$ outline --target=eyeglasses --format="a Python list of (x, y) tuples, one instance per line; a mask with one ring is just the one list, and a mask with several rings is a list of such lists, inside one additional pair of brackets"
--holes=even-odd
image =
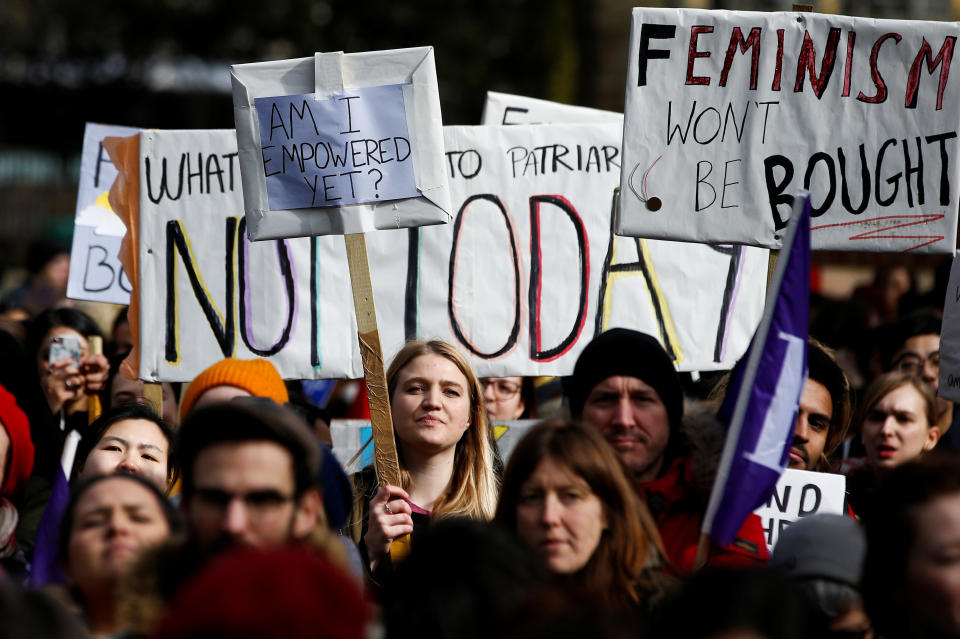
[(934, 369), (939, 370), (940, 351), (934, 351), (926, 356), (925, 358), (914, 352), (905, 352), (893, 361), (893, 367), (898, 370), (905, 373), (917, 375), (921, 373), (925, 365), (928, 364)]
[(484, 390), (491, 389), (496, 400), (506, 400), (515, 397), (521, 389), (521, 385), (503, 378), (486, 378), (479, 380)]
[(294, 501), (294, 496), (286, 496), (275, 490), (261, 490), (244, 493), (231, 493), (217, 489), (208, 488), (194, 490), (193, 499), (202, 505), (212, 509), (226, 511), (231, 502), (235, 499), (241, 500), (248, 512), (254, 515), (266, 514), (277, 510), (285, 504)]

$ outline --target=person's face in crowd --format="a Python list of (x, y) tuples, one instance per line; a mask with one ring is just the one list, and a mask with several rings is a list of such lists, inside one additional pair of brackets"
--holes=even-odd
[(101, 481), (86, 491), (77, 504), (70, 532), (68, 565), (63, 568), (69, 582), (83, 589), (84, 584), (102, 584), (114, 582), (123, 575), (138, 553), (145, 548), (160, 543), (170, 535), (170, 529), (161, 507), (152, 493), (132, 480), (117, 477)]
[(575, 573), (586, 565), (597, 548), (607, 524), (602, 502), (583, 479), (564, 465), (547, 456), (540, 463), (521, 488), (516, 515), (517, 535), (536, 550), (553, 572), (561, 574)]
[[(938, 391), (940, 360), (940, 336), (936, 334), (924, 334), (910, 337), (897, 352), (892, 361), (892, 368), (915, 375), (924, 381), (931, 389), (936, 397)], [(938, 415), (942, 415), (949, 406), (949, 401), (938, 397)]]
[(162, 491), (167, 488), (169, 443), (158, 426), (149, 420), (141, 419), (125, 419), (112, 424), (90, 452), (79, 474), (80, 479), (106, 474), (123, 473), (138, 474), (152, 482)]
[(88, 344), (86, 338), (77, 331), (71, 328), (64, 326), (53, 326), (45, 335), (41, 341), (41, 347), (37, 354), (36, 364), (38, 373), (41, 379), (48, 374), (50, 347), (51, 341), (54, 337), (61, 336), (71, 336), (79, 338), (82, 346), (84, 357), (88, 352)]
[(212, 405), (229, 401), (237, 397), (249, 397), (253, 395), (250, 392), (244, 389), (235, 386), (227, 385), (220, 385), (212, 387), (204, 392), (197, 398), (191, 410), (194, 411), (204, 406)]
[(960, 637), (960, 493), (941, 496), (917, 508), (915, 515), (916, 527), (916, 537), (907, 557), (906, 568), (906, 577), (903, 589), (911, 616), (924, 625), (931, 631), (923, 636)]
[[(142, 401), (144, 397), (144, 382), (140, 380), (130, 380), (119, 373), (113, 376), (110, 389), (110, 405), (114, 406)], [(178, 417), (177, 400), (172, 385), (168, 382), (162, 382), (162, 418), (169, 424), (178, 424)]]
[(65, 292), (68, 285), (70, 257), (69, 253), (59, 253), (46, 263), (38, 275), (41, 282), (56, 291)]
[(790, 468), (802, 470), (814, 470), (824, 450), (832, 417), (832, 402), (830, 393), (823, 384), (808, 378), (805, 383), (800, 400), (798, 413), (795, 424), (794, 436), (788, 462)]
[(489, 421), (503, 421), (519, 419), (525, 410), (525, 406), (522, 393), (523, 377), (493, 377), (480, 379), (484, 394), (484, 401)]
[(114, 344), (114, 354), (118, 355), (130, 351), (133, 345), (132, 334), (130, 327), (129, 321), (124, 321), (117, 324), (113, 333), (112, 340)]
[(454, 362), (440, 355), (429, 353), (413, 358), (398, 374), (397, 381), (391, 402), (391, 407), (396, 434), (404, 450), (432, 454), (454, 448), (470, 425), (471, 400), (468, 381)]
[(186, 521), (191, 535), (200, 547), (210, 552), (216, 552), (237, 544), (255, 547), (274, 547), (306, 536), (317, 522), (320, 500), (316, 490), (307, 490), (300, 498), (296, 496), (292, 456), (282, 445), (268, 441), (220, 442), (207, 447), (196, 456), (193, 466), (193, 487), (182, 503)]
[(587, 396), (581, 416), (584, 423), (596, 427), (618, 453), (635, 478), (641, 481), (648, 481), (655, 478), (660, 472), (669, 437), (670, 429), (667, 411), (656, 390), (638, 378), (626, 376), (614, 376), (606, 379), (595, 386)]
[(928, 423), (922, 395), (911, 384), (905, 384), (885, 394), (873, 407), (868, 410), (862, 427), (862, 438), (870, 466), (892, 468), (917, 457), (935, 446), (939, 438), (939, 429)]
[(874, 639), (875, 634), (872, 627), (872, 623), (863, 606), (855, 604), (843, 613), (836, 617), (830, 620), (828, 630), (836, 637), (856, 637), (860, 639)]

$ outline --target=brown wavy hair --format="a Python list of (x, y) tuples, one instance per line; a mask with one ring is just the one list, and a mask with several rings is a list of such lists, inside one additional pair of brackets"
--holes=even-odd
[[(423, 355), (438, 355), (454, 363), (466, 379), (470, 401), (470, 425), (456, 446), (453, 472), (447, 492), (434, 505), (432, 512), (433, 518), (460, 517), (489, 520), (494, 514), (497, 498), (497, 484), (493, 466), (494, 455), (489, 434), (489, 426), (483, 402), (483, 393), (478, 379), (465, 357), (453, 346), (441, 340), (409, 341), (395, 356), (387, 371), (388, 395), (392, 401), (400, 372), (413, 360)], [(401, 442), (397, 441), (397, 448), (400, 467), (402, 488), (407, 489), (410, 485), (410, 477), (404, 466)]]
[(573, 577), (586, 590), (599, 596), (612, 605), (629, 606), (643, 603), (656, 593), (657, 587), (644, 570), (661, 564), (666, 556), (655, 524), (646, 506), (636, 494), (618, 455), (596, 430), (567, 419), (551, 419), (534, 426), (516, 445), (504, 474), (500, 500), (494, 520), (497, 524), (513, 532), (517, 532), (517, 509), (523, 485), (545, 457), (563, 465), (585, 481), (603, 505), (604, 514), (608, 525), (586, 566)]

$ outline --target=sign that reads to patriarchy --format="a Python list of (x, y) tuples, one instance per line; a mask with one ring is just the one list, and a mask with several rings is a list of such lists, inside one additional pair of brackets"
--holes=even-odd
[[(710, 246), (619, 237), (612, 233), (619, 172), (621, 127), (615, 123), (497, 127), (446, 127), (445, 165), (455, 207), (454, 223), (370, 233), (366, 239), (384, 354), (389, 358), (408, 338), (443, 338), (464, 351), (479, 375), (568, 375), (581, 349), (599, 332), (619, 325), (657, 335), (682, 371), (730, 368), (747, 347), (762, 311), (767, 251), (741, 246)], [(239, 178), (237, 138), (233, 131), (147, 131), (140, 135), (140, 292), (141, 347), (140, 376), (148, 380), (188, 381), (222, 357), (268, 357), (286, 379), (363, 377), (344, 242), (337, 236), (249, 241)]]
[(269, 205), (271, 209), (293, 209), (366, 203), (420, 196), (415, 181), (404, 106), (402, 84), (353, 89), (328, 99), (321, 99), (315, 94), (255, 98)]
[(812, 194), (812, 236), (813, 249), (953, 253), (960, 185), (957, 130), (960, 123), (960, 80), (950, 75), (957, 35), (956, 23), (865, 19), (808, 13), (770, 13), (636, 8), (633, 12), (627, 83), (622, 177), (624, 195), (618, 232), (628, 235), (707, 242), (731, 242), (779, 248), (789, 218), (793, 194), (804, 188)]

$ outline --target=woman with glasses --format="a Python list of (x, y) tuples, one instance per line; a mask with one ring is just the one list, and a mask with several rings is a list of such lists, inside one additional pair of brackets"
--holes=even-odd
[(516, 377), (487, 377), (480, 380), (483, 391), (483, 396), (489, 422), (507, 421), (533, 417), (534, 398), (532, 378)]

